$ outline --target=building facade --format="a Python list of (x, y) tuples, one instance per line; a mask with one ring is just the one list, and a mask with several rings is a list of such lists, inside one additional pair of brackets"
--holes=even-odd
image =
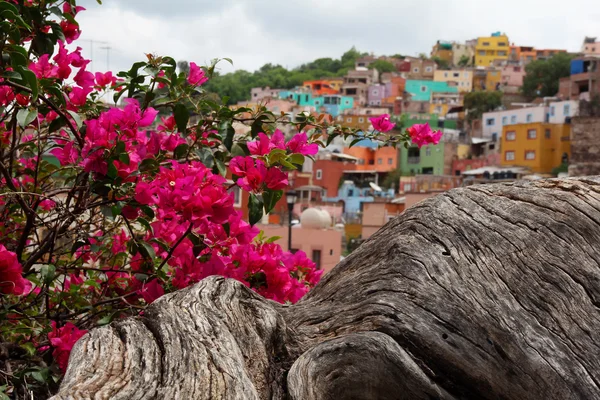
[(439, 70), (435, 71), (434, 76), (434, 81), (445, 82), (456, 87), (459, 92), (471, 92), (473, 85), (473, 70), (462, 70), (456, 69), (454, 70)]
[(503, 127), (510, 125), (530, 123), (534, 123), (549, 122), (549, 114), (548, 107), (542, 106), (536, 107), (528, 107), (516, 109), (489, 112), (482, 115), (482, 137), (487, 138), (491, 138), (494, 142), (500, 139), (503, 131)]
[(491, 66), (495, 60), (507, 60), (508, 58), (510, 47), (507, 35), (498, 33), (494, 33), (490, 36), (484, 37), (478, 37), (475, 49), (475, 66)]
[(517, 166), (527, 168), (534, 172), (547, 174), (570, 158), (570, 142), (571, 124), (553, 124), (541, 122), (532, 122), (504, 126), (501, 141), (501, 166)]

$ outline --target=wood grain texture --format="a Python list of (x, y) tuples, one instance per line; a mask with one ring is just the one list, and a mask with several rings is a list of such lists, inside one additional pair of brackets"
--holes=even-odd
[(338, 398), (391, 399), (600, 399), (600, 179), (583, 178), (475, 186), (452, 190), (418, 204), (382, 228), (324, 278), (320, 284), (295, 306), (283, 306), (263, 299), (238, 282), (212, 276), (190, 288), (165, 296), (150, 306), (145, 315), (91, 331), (75, 345), (64, 381), (56, 398), (217, 399), (328, 399)]

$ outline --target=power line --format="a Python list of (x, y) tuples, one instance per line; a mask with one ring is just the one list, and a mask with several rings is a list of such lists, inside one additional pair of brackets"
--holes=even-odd
[[(109, 43), (105, 41), (102, 41), (90, 39), (82, 39), (81, 41), (87, 42), (90, 43), (90, 61), (91, 59), (90, 67), (93, 72), (94, 70), (93, 66), (94, 60), (93, 54), (94, 44), (101, 44), (108, 45)], [(108, 55), (107, 58), (108, 60)]]

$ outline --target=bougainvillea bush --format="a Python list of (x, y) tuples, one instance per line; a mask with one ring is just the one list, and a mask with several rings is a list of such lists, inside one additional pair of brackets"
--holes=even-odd
[[(253, 226), (278, 203), (288, 183), (288, 173), (298, 168), (322, 146), (339, 136), (353, 143), (369, 137), (387, 145), (409, 144), (411, 138), (420, 145), (440, 140), (426, 125), (394, 134), (388, 115), (372, 119), (374, 130), (364, 134), (329, 123), (325, 117), (301, 114), (293, 119), (272, 114), (265, 109), (229, 108), (202, 89), (217, 64), (201, 67), (192, 62), (186, 72), (178, 71), (173, 58), (149, 54), (125, 72), (90, 72), (76, 42), (81, 32), (75, 17), (85, 10), (73, 1), (12, 0), (0, 2), (2, 42), (0, 98), (0, 398), (51, 395), (67, 367), (72, 345), (90, 329), (118, 318), (141, 314), (146, 306), (165, 294), (189, 286), (212, 274), (236, 279), (266, 297), (282, 303), (297, 301), (319, 281), (320, 273), (302, 251), (291, 255)], [(234, 207), (233, 187), (249, 192), (247, 222)], [(286, 138), (277, 127), (290, 127), (293, 134)], [(246, 126), (242, 134), (236, 134), (236, 127)]]

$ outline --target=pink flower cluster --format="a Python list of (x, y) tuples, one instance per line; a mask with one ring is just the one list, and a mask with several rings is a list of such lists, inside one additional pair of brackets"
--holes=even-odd
[(369, 118), (369, 119), (375, 130), (384, 133), (388, 132), (394, 128), (395, 124), (390, 121), (390, 115), (388, 114), (384, 114), (378, 117), (373, 117)]
[(264, 133), (258, 133), (258, 140), (246, 143), (251, 154), (261, 156), (269, 154), (274, 149), (287, 150), (291, 153), (296, 153), (304, 155), (315, 155), (318, 151), (318, 145), (314, 143), (310, 144), (309, 145), (307, 136), (304, 132), (296, 134), (295, 136), (286, 143), (283, 133), (277, 129), (270, 138)]
[(81, 337), (87, 333), (87, 330), (80, 330), (70, 322), (68, 322), (62, 327), (58, 328), (56, 322), (51, 321), (52, 331), (48, 335), (49, 340), (53, 350), (53, 356), (63, 373), (66, 372), (70, 353), (74, 345)]
[(419, 148), (425, 145), (432, 144), (438, 144), (443, 134), (441, 130), (437, 131), (433, 131), (430, 127), (428, 123), (423, 124), (416, 124), (411, 127), (407, 130), (411, 139), (413, 143), (417, 145)]

